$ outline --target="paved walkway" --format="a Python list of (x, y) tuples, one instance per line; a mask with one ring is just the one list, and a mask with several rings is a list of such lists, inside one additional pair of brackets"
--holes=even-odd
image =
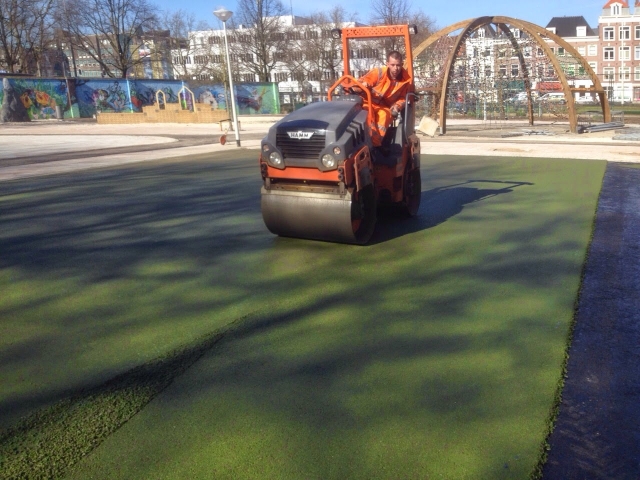
[[(226, 145), (221, 145), (219, 139), (223, 132), (218, 124), (152, 124), (100, 125), (93, 121), (54, 120), (25, 123), (0, 124), (0, 181), (181, 156), (209, 153), (237, 148), (234, 133), (228, 132)], [(442, 155), (500, 156), (600, 159), (618, 162), (640, 162), (640, 142), (613, 140), (614, 130), (582, 135), (566, 133), (566, 127), (558, 124), (542, 124), (531, 127), (524, 124), (512, 124), (488, 130), (476, 121), (454, 120), (448, 122), (447, 135), (431, 137), (424, 135), (421, 143), (423, 153)], [(267, 116), (241, 118), (240, 140), (242, 148), (259, 149), (260, 141), (270, 127), (281, 117)]]

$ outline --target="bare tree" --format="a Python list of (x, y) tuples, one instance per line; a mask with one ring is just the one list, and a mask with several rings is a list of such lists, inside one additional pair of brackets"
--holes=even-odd
[(375, 25), (380, 25), (384, 24), (389, 25), (395, 25), (407, 23), (410, 16), (411, 4), (409, 0), (373, 0), (371, 4), (372, 15), (371, 18), (371, 23)]
[(205, 31), (210, 28), (203, 21), (197, 22), (194, 14), (181, 9), (173, 12), (163, 12), (160, 26), (170, 32), (170, 47), (172, 55), (172, 62), (174, 73), (178, 78), (190, 79), (194, 76), (199, 78), (202, 76), (223, 78), (221, 68), (216, 68), (211, 62), (211, 49), (199, 44), (200, 38), (195, 34), (199, 31)]
[(349, 22), (355, 22), (356, 14), (348, 14), (342, 6), (335, 6), (327, 12), (318, 12), (311, 15), (311, 22), (320, 29), (320, 33), (319, 38), (314, 38), (306, 39), (302, 46), (303, 51), (308, 52), (308, 58), (313, 70), (326, 72), (330, 72), (330, 80), (334, 80), (338, 78), (343, 67), (341, 51), (342, 47), (341, 39), (335, 39), (331, 34), (332, 29), (341, 29)]
[[(372, 12), (371, 23), (381, 25), (413, 24), (418, 27), (418, 35), (412, 39), (412, 44), (417, 45), (434, 32), (436, 27), (435, 20), (430, 17), (420, 10), (413, 10), (410, 0), (372, 0)], [(394, 50), (402, 50), (403, 46), (396, 40), (391, 39), (384, 42), (384, 46), (387, 51)]]
[(236, 26), (242, 25), (247, 31), (245, 35), (239, 28), (235, 33), (236, 43), (233, 48), (235, 55), (243, 55), (242, 59), (243, 67), (258, 76), (260, 82), (271, 82), (271, 73), (277, 61), (286, 58), (287, 42), (281, 17), (287, 14), (281, 0), (238, 0), (237, 16), (231, 18)]
[(50, 19), (50, 13), (52, 9), (52, 0), (0, 0), (0, 59), (9, 73), (39, 73), (39, 61), (44, 51), (46, 45), (51, 38)]
[(144, 0), (64, 0), (58, 13), (61, 23), (69, 35), (68, 39), (78, 53), (91, 57), (101, 68), (104, 76), (125, 78), (129, 70), (143, 63), (138, 51), (145, 46), (143, 33), (158, 28), (158, 19), (155, 13), (155, 6)]

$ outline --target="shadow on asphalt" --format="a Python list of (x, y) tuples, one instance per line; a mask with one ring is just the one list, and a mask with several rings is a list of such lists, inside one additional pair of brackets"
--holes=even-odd
[[(515, 188), (534, 184), (529, 182), (489, 180), (485, 179), (473, 179), (465, 182), (439, 187), (422, 192), (420, 209), (416, 217), (408, 218), (403, 215), (399, 216), (395, 209), (381, 209), (378, 214), (378, 222), (370, 243), (371, 245), (385, 242), (402, 236), (434, 227), (446, 221), (450, 218), (460, 213), (466, 205), (500, 195), (511, 193)], [(478, 185), (491, 184), (504, 185), (500, 188), (483, 188)]]

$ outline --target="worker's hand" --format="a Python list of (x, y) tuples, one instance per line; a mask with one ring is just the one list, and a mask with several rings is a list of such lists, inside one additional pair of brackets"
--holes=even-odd
[(390, 109), (392, 117), (394, 118), (398, 117), (399, 113), (400, 113), (398, 108), (394, 105)]

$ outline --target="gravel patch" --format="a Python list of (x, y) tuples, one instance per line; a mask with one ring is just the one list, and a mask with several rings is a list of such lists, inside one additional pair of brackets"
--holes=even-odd
[(605, 175), (597, 212), (594, 233), (587, 260), (567, 367), (567, 376), (555, 429), (549, 439), (550, 449), (547, 462), (543, 470), (543, 479), (640, 479), (640, 293), (640, 168), (633, 168), (620, 164), (609, 163)]

